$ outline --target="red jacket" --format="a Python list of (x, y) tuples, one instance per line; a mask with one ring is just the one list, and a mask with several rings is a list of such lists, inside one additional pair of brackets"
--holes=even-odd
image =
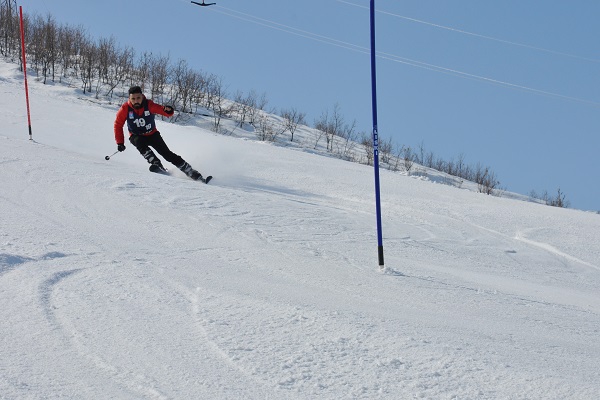
[[(114, 131), (115, 139), (117, 144), (124, 144), (124, 130), (123, 128), (127, 120), (128, 114), (130, 107), (138, 116), (142, 116), (144, 112), (144, 107), (137, 109), (133, 108), (129, 100), (128, 100), (118, 110), (114, 124)], [(169, 114), (165, 111), (163, 106), (153, 102), (152, 100), (147, 100), (144, 95), (144, 101), (147, 101), (148, 105), (148, 109), (151, 113), (169, 117), (173, 116), (173, 110)], [(145, 135), (150, 135), (156, 132), (158, 130), (154, 129)]]

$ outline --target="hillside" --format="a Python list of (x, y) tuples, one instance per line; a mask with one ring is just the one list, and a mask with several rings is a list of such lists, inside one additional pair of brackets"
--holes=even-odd
[(401, 174), (381, 171), (383, 223), (386, 271), (380, 272), (377, 265), (372, 168), (294, 149), (212, 133), (198, 126), (181, 126), (157, 122), (168, 145), (203, 173), (216, 176), (211, 185), (202, 185), (176, 173), (170, 177), (151, 174), (133, 147), (105, 162), (104, 156), (115, 151), (112, 127), (116, 106), (92, 102), (63, 87), (30, 83), (34, 142), (28, 141), (22, 83), (14, 68), (3, 64), (0, 75), (0, 298), (0, 399), (80, 398), (91, 399), (402, 399), (594, 399), (600, 390), (600, 215), (485, 195)]

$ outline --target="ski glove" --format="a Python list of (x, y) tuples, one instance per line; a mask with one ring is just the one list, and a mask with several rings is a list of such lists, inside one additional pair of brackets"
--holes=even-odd
[(164, 110), (166, 114), (171, 115), (175, 114), (174, 113), (174, 110), (172, 106), (169, 106), (167, 105), (163, 107), (163, 111)]
[(127, 147), (123, 144), (119, 144), (118, 143), (117, 148), (119, 152), (123, 152), (126, 148)]

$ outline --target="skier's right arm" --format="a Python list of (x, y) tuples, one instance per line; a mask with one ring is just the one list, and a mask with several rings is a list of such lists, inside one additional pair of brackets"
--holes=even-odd
[(124, 138), (125, 140), (123, 129), (125, 123), (127, 118), (127, 112), (128, 108), (126, 103), (117, 112), (114, 124), (114, 134), (117, 145), (124, 145)]

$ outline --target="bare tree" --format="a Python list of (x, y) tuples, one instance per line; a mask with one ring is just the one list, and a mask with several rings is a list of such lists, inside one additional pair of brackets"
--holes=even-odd
[(256, 132), (258, 138), (263, 141), (275, 141), (278, 136), (285, 131), (284, 125), (279, 124), (267, 115), (263, 113), (258, 119), (258, 122)]
[(402, 160), (402, 155), (404, 150), (404, 146), (402, 146), (394, 145), (394, 150), (390, 157), (390, 162), (389, 160), (388, 168), (392, 171), (396, 172), (400, 170), (400, 168)]
[(220, 127), (221, 119), (227, 116), (231, 110), (231, 107), (226, 107), (226, 92), (221, 78), (212, 74), (208, 81), (209, 83), (207, 93), (208, 103), (210, 104), (209, 108), (212, 112), (213, 116), (213, 129), (216, 133), (220, 131)]
[(81, 67), (80, 78), (82, 82), (82, 87), (84, 95), (87, 91), (91, 92), (92, 84), (95, 74), (97, 70), (96, 65), (97, 67), (98, 50), (96, 45), (90, 38), (86, 38), (82, 44), (81, 53)]
[(57, 28), (58, 46), (58, 62), (62, 70), (62, 71), (59, 77), (59, 82), (62, 82), (62, 77), (67, 77), (74, 64), (72, 60), (79, 50), (76, 46), (76, 38), (78, 33), (75, 28), (72, 28), (68, 26), (61, 26)]
[[(192, 105), (192, 101), (196, 98), (196, 94), (199, 89), (199, 78), (198, 73), (188, 67), (187, 61), (180, 59), (171, 72), (173, 89), (175, 95), (173, 99), (173, 105), (182, 113), (191, 113), (193, 110)], [(176, 117), (173, 121), (177, 121)]]
[(464, 178), (466, 166), (465, 161), (465, 157), (463, 153), (462, 153), (460, 154), (459, 154), (458, 158), (455, 164), (456, 176), (458, 176)]
[(381, 162), (389, 164), (391, 159), (392, 153), (394, 148), (392, 138), (388, 138), (387, 140), (380, 140), (379, 143), (379, 154), (381, 157)]
[(434, 153), (430, 151), (431, 152), (425, 153), (424, 157), (423, 161), (424, 160), (422, 165), (427, 167), (430, 168), (434, 168), (434, 162), (435, 158)]
[(96, 98), (98, 98), (102, 84), (107, 84), (114, 72), (112, 68), (116, 65), (117, 51), (116, 39), (112, 35), (110, 39), (102, 38), (98, 41), (96, 66), (98, 78), (96, 82)]
[(478, 185), (478, 191), (489, 195), (494, 194), (494, 191), (498, 186), (500, 182), (496, 178), (495, 173), (491, 171), (489, 167), (483, 167), (479, 163), (476, 168), (475, 181)]
[(544, 192), (543, 200), (544, 200), (546, 204), (550, 206), (563, 208), (567, 208), (571, 205), (570, 204), (566, 199), (566, 195), (562, 192), (560, 188), (558, 188), (556, 196), (554, 197), (549, 196), (547, 192)]
[(259, 111), (264, 111), (269, 102), (267, 96), (266, 92), (263, 92), (260, 97), (259, 99), (258, 97), (256, 103), (255, 108)]
[(29, 42), (29, 48), (33, 67), (42, 79), (44, 84), (47, 82), (47, 78), (50, 74), (54, 80), (55, 73), (55, 67), (58, 55), (56, 24), (52, 16), (48, 15), (45, 20), (39, 16), (34, 19), (31, 25), (31, 38)]
[(315, 129), (313, 130), (314, 134), (314, 147), (312, 147), (316, 150), (318, 147), (319, 143), (325, 134), (325, 131), (317, 127), (319, 122), (315, 121)]
[(414, 154), (412, 151), (411, 147), (403, 147), (401, 151), (404, 168), (409, 175), (414, 165)]
[(373, 165), (374, 161), (374, 149), (373, 138), (372, 136), (365, 133), (364, 133), (362, 138), (361, 140), (361, 144), (363, 147), (365, 154), (367, 162), (366, 161), (367, 165)]
[(254, 117), (257, 102), (256, 98), (256, 94), (253, 90), (248, 93), (245, 97), (242, 91), (238, 91), (234, 97), (234, 111), (237, 117), (238, 124), (241, 129), (247, 122), (252, 124)]
[(423, 141), (421, 141), (418, 146), (417, 151), (414, 155), (415, 161), (419, 164), (425, 166), (425, 146)]
[(51, 74), (51, 78), (54, 83), (55, 79), (56, 65), (58, 58), (57, 31), (56, 23), (54, 19), (51, 15), (47, 15), (44, 27), (45, 35), (46, 60), (47, 64), (46, 70), (48, 74)]
[(158, 102), (162, 102), (161, 98), (165, 93), (170, 71), (169, 69), (170, 57), (168, 56), (154, 56), (150, 61), (149, 77), (150, 89), (150, 94), (151, 98), (157, 100)]
[(350, 160), (354, 159), (354, 152), (355, 146), (359, 136), (356, 130), (356, 120), (354, 120), (349, 124), (344, 124), (343, 128), (336, 134), (341, 140), (337, 142), (337, 153), (341, 158), (346, 160)]
[(19, 50), (19, 26), (17, 10), (16, 0), (3, 0), (0, 4), (0, 54), (9, 57), (13, 57), (18, 54), (20, 54)]
[(149, 70), (151, 62), (152, 53), (147, 52), (143, 52), (139, 57), (136, 63), (137, 67), (131, 75), (131, 82), (130, 86), (137, 85), (141, 87), (144, 92), (149, 75)]
[(334, 146), (335, 138), (340, 135), (341, 130), (343, 129), (344, 123), (344, 119), (341, 114), (339, 104), (336, 103), (331, 114), (327, 110), (321, 114), (320, 119), (315, 123), (315, 128), (321, 131), (325, 134), (327, 145), (327, 151), (332, 152)]
[(333, 123), (331, 122), (331, 118), (327, 109), (320, 115), (319, 119), (315, 121), (314, 128), (319, 132), (319, 136), (324, 136), (326, 139), (326, 147), (327, 151), (331, 151), (332, 141), (334, 134), (333, 129)]
[(433, 164), (433, 168), (439, 171), (445, 171), (447, 167), (447, 163), (443, 158), (439, 157), (437, 157), (434, 162)]
[(133, 69), (133, 65), (135, 53), (134, 49), (130, 47), (120, 49), (116, 49), (110, 65), (108, 65), (107, 72), (105, 79), (106, 85), (108, 86), (106, 95), (112, 98), (114, 91), (117, 87), (122, 86), (130, 75)]
[(305, 124), (305, 118), (306, 114), (298, 111), (295, 107), (287, 110), (283, 110), (280, 115), (284, 120), (284, 125), (286, 130), (290, 132), (291, 136), (290, 142), (294, 140), (294, 134), (299, 126), (297, 125)]
[(257, 117), (260, 118), (262, 112), (268, 103), (266, 93), (263, 92), (259, 98), (255, 90), (251, 90), (247, 98), (247, 103), (250, 107), (248, 116), (249, 118), (249, 123), (255, 127)]

